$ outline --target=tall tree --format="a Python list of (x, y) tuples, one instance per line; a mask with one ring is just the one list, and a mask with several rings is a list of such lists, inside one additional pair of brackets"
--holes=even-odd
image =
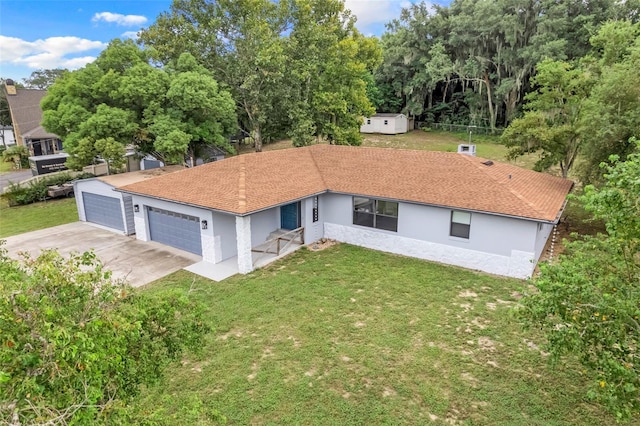
[(640, 136), (640, 55), (640, 23), (633, 24), (629, 21), (613, 21), (603, 26), (591, 40), (594, 50), (593, 54), (584, 60), (597, 78), (596, 82), (585, 105), (581, 121), (581, 134), (584, 141), (584, 162), (581, 168), (582, 179), (586, 182), (597, 182), (602, 180), (604, 169), (600, 167), (601, 162), (609, 162), (609, 156), (614, 154), (623, 159), (635, 150), (635, 145), (629, 141), (632, 136)]
[(283, 97), (285, 66), (283, 51), (284, 41), (281, 35), (287, 28), (287, 2), (274, 2), (267, 0), (238, 0), (198, 1), (174, 0), (170, 12), (161, 14), (154, 25), (141, 33), (140, 41), (152, 47), (162, 62), (174, 61), (183, 50), (189, 52), (211, 71), (216, 79), (224, 83), (232, 93), (242, 120), (253, 133), (256, 151), (261, 151), (264, 135), (264, 126), (271, 120), (276, 120), (283, 114), (276, 114), (275, 110)]
[(576, 356), (583, 365), (590, 381), (588, 395), (597, 399), (622, 419), (638, 418), (640, 406), (640, 307), (637, 303), (640, 299), (640, 154), (631, 154), (624, 163), (614, 156), (611, 160), (613, 166), (606, 167), (604, 186), (600, 190), (588, 185), (584, 195), (580, 198), (593, 216), (606, 222), (607, 234), (582, 239), (569, 244), (566, 251), (555, 263), (541, 265), (541, 275), (533, 281), (537, 290), (522, 299), (523, 316), (529, 325), (541, 328), (545, 334), (552, 361), (556, 361), (562, 356)]
[(355, 145), (360, 143), (359, 129), (361, 117), (373, 114), (374, 110), (367, 93), (367, 81), (371, 82), (371, 74), (381, 59), (380, 50), (376, 39), (364, 37), (355, 29), (353, 17), (344, 8), (343, 2), (338, 0), (298, 0), (292, 3), (292, 30), (287, 38), (287, 68), (291, 70), (288, 80), (292, 102), (290, 113), (293, 143), (297, 146), (309, 144), (315, 135), (320, 139), (328, 139), (330, 143)]
[(590, 76), (581, 69), (576, 69), (566, 62), (546, 60), (537, 65), (537, 75), (531, 79), (534, 90), (526, 96), (527, 104), (524, 116), (513, 121), (500, 138), (511, 149), (508, 155), (512, 159), (527, 153), (539, 152), (540, 157), (535, 166), (536, 170), (546, 170), (555, 165), (559, 165), (562, 176), (566, 178), (579, 152), (582, 141), (579, 131), (579, 121), (581, 112), (591, 84)]
[(42, 104), (44, 115), (43, 124), (48, 130), (61, 136), (65, 149), (71, 156), (67, 161), (71, 167), (78, 168), (93, 162), (98, 155), (115, 167), (121, 164), (126, 145), (134, 145), (142, 153), (159, 151), (167, 162), (182, 163), (187, 155), (193, 157), (199, 146), (212, 144), (232, 150), (226, 137), (236, 131), (236, 120), (234, 104), (230, 94), (220, 89), (207, 70), (200, 66), (190, 54), (185, 53), (162, 69), (150, 65), (148, 52), (140, 49), (131, 41), (114, 40), (95, 62), (81, 69), (64, 74), (50, 89)]
[(68, 70), (66, 69), (40, 69), (32, 72), (30, 76), (23, 79), (24, 84), (26, 88), (43, 90), (49, 87)]

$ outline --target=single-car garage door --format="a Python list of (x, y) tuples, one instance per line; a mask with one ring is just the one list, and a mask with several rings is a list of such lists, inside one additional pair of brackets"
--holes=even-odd
[(149, 207), (148, 212), (150, 235), (151, 240), (158, 242), (202, 256), (202, 251), (200, 231), (200, 222), (198, 217), (191, 216), (175, 212)]
[(83, 192), (82, 195), (86, 221), (94, 223), (125, 232), (120, 199), (91, 193)]

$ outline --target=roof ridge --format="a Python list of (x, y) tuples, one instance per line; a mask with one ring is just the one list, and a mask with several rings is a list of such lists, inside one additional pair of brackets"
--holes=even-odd
[(239, 166), (238, 189), (238, 208), (240, 212), (245, 213), (246, 211), (247, 200), (246, 195), (246, 166), (245, 157), (241, 155), (239, 158)]
[(322, 146), (319, 144), (314, 144), (316, 145), (311, 145), (308, 150), (309, 152), (314, 165), (319, 176), (325, 189), (325, 190), (329, 190), (329, 188), (324, 177), (324, 173), (323, 171), (318, 164), (315, 157), (314, 152), (325, 148), (316, 149), (318, 148), (311, 148), (317, 146)]
[[(479, 157), (471, 156), (464, 154), (460, 154), (466, 160), (472, 164), (485, 175), (499, 184), (502, 184), (503, 182), (493, 175), (485, 168), (480, 165), (480, 164), (473, 161), (474, 158), (478, 159), (487, 160), (483, 157)], [(509, 186), (505, 188), (513, 195), (536, 212), (539, 215), (544, 216), (544, 212), (540, 210), (531, 202), (525, 197), (515, 190)], [(499, 162), (497, 163), (503, 166), (514, 167), (505, 163)], [(520, 170), (527, 170), (529, 169), (520, 168)]]

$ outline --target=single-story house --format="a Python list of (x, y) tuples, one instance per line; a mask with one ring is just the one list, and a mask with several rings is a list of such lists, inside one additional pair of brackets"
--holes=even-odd
[(360, 133), (370, 133), (393, 134), (407, 133), (409, 131), (413, 130), (414, 121), (403, 114), (399, 113), (379, 113), (370, 117), (366, 117), (360, 129)]
[(263, 244), (278, 229), (303, 231), (305, 244), (328, 238), (370, 248), (513, 277), (530, 277), (554, 226), (561, 216), (572, 182), (561, 178), (473, 156), (454, 153), (322, 145), (243, 155), (117, 187), (123, 198), (131, 197), (136, 237), (141, 240), (153, 240), (201, 255), (204, 261), (214, 264), (236, 257), (239, 273), (247, 273), (254, 269), (252, 249)]
[(165, 168), (156, 168), (149, 170), (143, 170), (120, 174), (108, 175), (76, 181), (74, 183), (74, 191), (78, 213), (80, 221), (89, 222), (119, 233), (127, 235), (135, 234), (133, 196), (114, 191), (120, 187), (183, 169), (183, 166), (170, 166)]

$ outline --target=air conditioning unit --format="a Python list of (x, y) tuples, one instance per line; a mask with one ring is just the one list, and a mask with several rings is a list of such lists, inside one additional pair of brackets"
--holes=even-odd
[(458, 147), (458, 153), (472, 156), (476, 156), (476, 145), (472, 144), (459, 144)]

